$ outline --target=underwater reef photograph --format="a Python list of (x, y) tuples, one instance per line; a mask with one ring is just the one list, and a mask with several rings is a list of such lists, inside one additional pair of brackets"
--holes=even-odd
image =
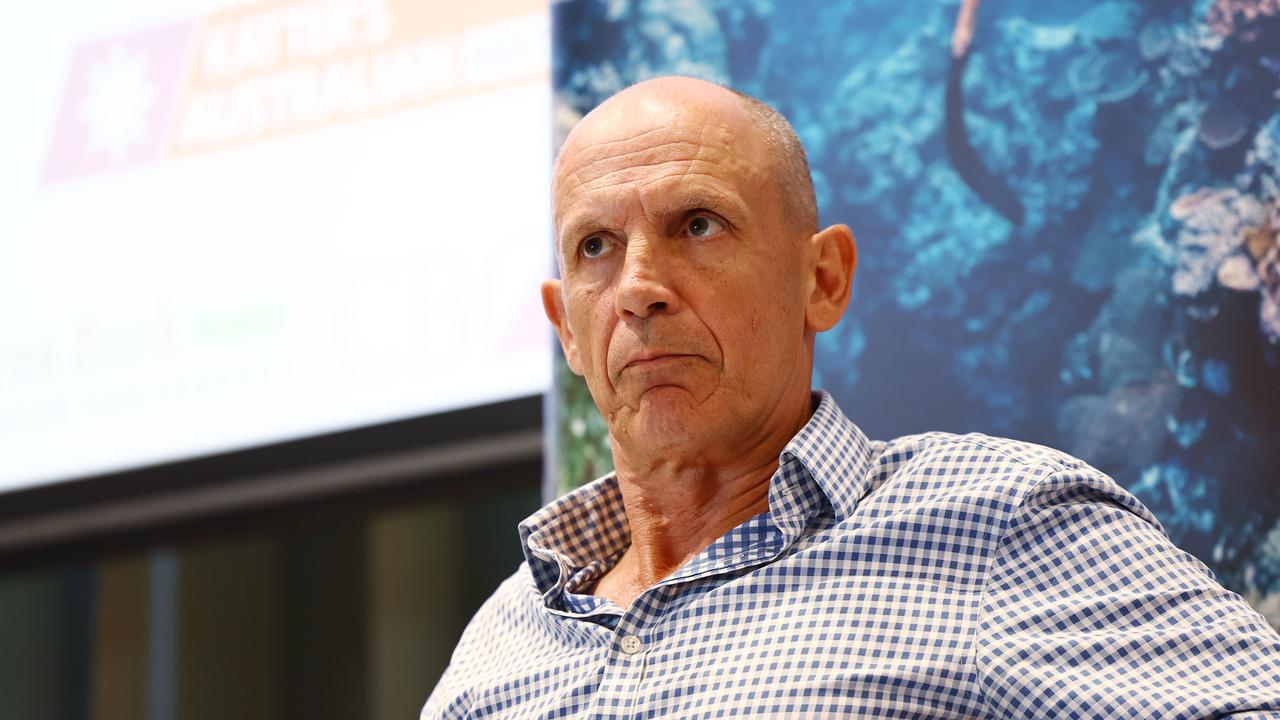
[[(670, 73), (705, 78), (751, 94), (779, 109), (793, 123), (808, 152), (822, 223), (847, 223), (858, 237), (859, 266), (850, 308), (836, 329), (818, 336), (814, 386), (827, 390), (872, 439), (937, 430), (1008, 436), (1063, 449), (1115, 478), (1153, 511), (1169, 535), (1280, 628), (1280, 0), (1115, 0), (1086, 4), (998, 0), (564, 0), (553, 4), (555, 120), (560, 137), (599, 102), (636, 81)], [(555, 493), (580, 485), (611, 470), (607, 432), (582, 381), (560, 361), (555, 390)]]

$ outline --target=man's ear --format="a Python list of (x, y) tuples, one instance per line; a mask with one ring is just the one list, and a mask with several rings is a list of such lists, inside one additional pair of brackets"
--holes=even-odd
[(541, 287), (541, 293), (544, 310), (548, 319), (554, 327), (570, 369), (577, 375), (582, 376), (583, 372), (580, 366), (576, 344), (572, 331), (567, 320), (564, 304), (561, 281), (555, 279), (544, 281)]
[(849, 227), (838, 223), (820, 231), (810, 238), (811, 250), (816, 258), (813, 269), (813, 287), (806, 309), (806, 327), (813, 332), (821, 332), (831, 329), (841, 318), (848, 304), (857, 262), (857, 251), (855, 238)]

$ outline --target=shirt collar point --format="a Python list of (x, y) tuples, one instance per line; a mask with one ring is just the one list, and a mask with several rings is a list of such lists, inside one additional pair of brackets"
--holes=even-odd
[(817, 405), (809, 421), (784, 448), (780, 456), (780, 463), (795, 461), (801, 463), (831, 504), (837, 521), (845, 520), (853, 514), (870, 484), (871, 444), (866, 435), (841, 409), (829, 393), (820, 389), (812, 392)]

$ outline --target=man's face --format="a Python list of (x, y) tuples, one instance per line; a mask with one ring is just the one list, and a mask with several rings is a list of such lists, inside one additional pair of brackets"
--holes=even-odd
[(616, 442), (654, 452), (727, 442), (734, 446), (762, 431), (784, 394), (809, 386), (811, 335), (805, 321), (805, 301), (812, 288), (803, 281), (807, 230), (788, 224), (759, 131), (735, 98), (725, 95), (686, 102), (621, 96), (586, 119), (567, 141), (557, 168), (553, 203), (562, 279), (544, 284), (544, 302), (574, 371), (584, 376)]

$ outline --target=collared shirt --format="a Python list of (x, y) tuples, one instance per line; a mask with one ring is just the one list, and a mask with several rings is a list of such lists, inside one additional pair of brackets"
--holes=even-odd
[(1280, 717), (1280, 636), (1237, 595), (1222, 588), (1203, 564), (1171, 543), (1150, 511), (1108, 477), (1071, 456), (1035, 445), (979, 435), (922, 434), (885, 442), (870, 442), (824, 392), (810, 421), (784, 448), (769, 486), (769, 510), (737, 526), (624, 609), (589, 591), (629, 545), (629, 529), (615, 476), (602, 478), (548, 505), (519, 526), (527, 562), (489, 598), (465, 631), (449, 667), (422, 710), (422, 718), (658, 718), (1001, 717), (1143, 718)]

